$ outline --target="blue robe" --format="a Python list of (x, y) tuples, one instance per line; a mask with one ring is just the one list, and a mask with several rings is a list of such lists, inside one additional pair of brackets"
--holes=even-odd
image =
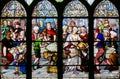
[(98, 48), (101, 47), (105, 46), (104, 45), (104, 37), (102, 33), (99, 33), (97, 37), (97, 39), (101, 40), (100, 41), (97, 45)]

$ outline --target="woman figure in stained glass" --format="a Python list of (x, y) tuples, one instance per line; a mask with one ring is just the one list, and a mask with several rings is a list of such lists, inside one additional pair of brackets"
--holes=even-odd
[(103, 32), (104, 26), (102, 21), (100, 20), (97, 21), (98, 25), (98, 28), (100, 32)]
[(69, 25), (68, 28), (67, 32), (67, 36), (72, 33), (73, 27), (77, 26), (76, 25), (75, 21), (72, 20)]
[(69, 26), (65, 25), (63, 27), (63, 40), (65, 40), (67, 36), (67, 31), (68, 27)]
[(2, 35), (3, 33), (3, 38), (6, 38), (7, 34), (9, 30), (8, 24), (6, 20), (3, 22)]
[[(7, 23), (6, 32), (7, 30), (6, 35), (6, 39), (10, 40), (11, 39), (10, 36), (11, 35), (13, 31), (13, 27), (8, 19)], [(3, 37), (4, 37), (4, 36), (3, 35)]]
[(73, 27), (72, 32), (73, 33), (69, 34), (66, 40), (67, 41), (80, 41), (81, 39), (77, 33), (78, 32), (78, 28), (77, 27)]
[(79, 34), (81, 39), (84, 41), (88, 41), (88, 35), (87, 30), (85, 26), (81, 26), (83, 27), (80, 27), (80, 34)]
[(45, 29), (45, 27), (43, 21), (40, 21), (40, 29), (39, 30), (41, 34)]
[(25, 41), (26, 40), (25, 36), (25, 32), (23, 31), (21, 31), (18, 37), (18, 40), (21, 41)]
[(67, 29), (67, 33), (66, 37), (67, 39), (68, 35), (72, 33), (72, 29), (74, 29), (72, 27), (68, 27)]
[(8, 25), (10, 29), (9, 30), (11, 34), (13, 33), (14, 29), (13, 25), (11, 25), (11, 21), (8, 21)]

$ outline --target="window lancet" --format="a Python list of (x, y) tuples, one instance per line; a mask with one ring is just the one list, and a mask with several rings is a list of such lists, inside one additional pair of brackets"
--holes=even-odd
[[(5, 4), (5, 5), (1, 11), (0, 28), (0, 70), (1, 68), (0, 73), (2, 74), (1, 79), (6, 78), (16, 78), (16, 74), (17, 75), (23, 79), (27, 77), (27, 72), (26, 74), (27, 70), (26, 68), (27, 60), (27, 45), (26, 40), (27, 42), (26, 35), (27, 31), (26, 30), (27, 21), (26, 17), (27, 19), (27, 14), (25, 9), (21, 3), (16, 0), (9, 0), (9, 2)], [(5, 72), (5, 73), (2, 72), (6, 71)], [(1, 0), (0, 2), (1, 4)]]
[[(94, 28), (93, 26), (94, 30), (93, 29), (94, 33), (94, 66), (95, 64), (94, 69), (94, 77), (95, 79), (99, 78), (103, 79), (101, 78), (106, 78), (110, 79), (115, 78), (119, 78), (119, 70), (118, 63), (119, 65), (118, 54), (119, 54), (118, 51), (120, 49), (119, 45), (120, 45), (119, 39), (120, 41), (119, 34), (119, 21), (118, 17), (119, 17), (118, 11), (114, 4), (108, 0), (104, 0), (98, 4), (94, 12), (94, 15), (93, 16), (95, 17), (94, 22)], [(115, 72), (114, 76), (113, 73), (113, 72)], [(110, 18), (113, 17), (115, 18)], [(99, 74), (100, 76), (97, 75)], [(112, 73), (112, 77), (111, 75)]]
[[(63, 75), (63, 79), (66, 78), (88, 78), (88, 69), (89, 53), (88, 46), (89, 48), (88, 41), (88, 28), (89, 30), (88, 22), (88, 18), (83, 18), (88, 16), (88, 12), (86, 8), (81, 2), (77, 0), (74, 0), (69, 3), (68, 4), (65, 8), (63, 15), (64, 17), (62, 25), (63, 23), (62, 31), (63, 29), (63, 36), (62, 34), (63, 38), (63, 66), (65, 66), (64, 74)], [(79, 76), (82, 74), (81, 71), (86, 74), (83, 74), (85, 75)], [(68, 75), (69, 73), (73, 73), (72, 75)], [(85, 54), (82, 53), (84, 52)], [(83, 59), (82, 57), (83, 55)], [(84, 66), (84, 70), (83, 68)], [(85, 49), (82, 49), (83, 48)], [(84, 51), (85, 50), (87, 51)]]

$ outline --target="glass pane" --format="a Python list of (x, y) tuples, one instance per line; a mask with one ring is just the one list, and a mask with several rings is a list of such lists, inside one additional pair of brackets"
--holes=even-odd
[(40, 41), (38, 40), (43, 41), (56, 41), (57, 39), (57, 30), (58, 28), (57, 23), (57, 19), (53, 18), (48, 18), (44, 19), (33, 19), (32, 22), (32, 41)]
[(92, 5), (95, 0), (85, 0), (91, 5)]
[(88, 12), (85, 6), (78, 0), (74, 0), (69, 3), (68, 4), (65, 8), (63, 15), (65, 17), (78, 17), (82, 16), (83, 17), (88, 16)]
[(25, 42), (14, 42), (17, 43), (21, 44), (18, 46), (14, 46), (16, 47), (12, 46), (12, 42), (9, 42), (5, 41), (1, 43), (0, 44), (1, 49), (0, 54), (0, 63), (1, 61), (0, 65), (25, 65), (27, 61), (26, 58), (26, 47), (27, 49), (26, 44)]
[[(95, 79), (119, 79), (119, 67), (117, 66), (96, 66), (94, 71), (94, 75)], [(99, 71), (98, 69), (99, 67)]]
[(13, 0), (9, 2), (4, 6), (4, 8), (2, 10), (2, 15), (0, 16), (5, 17), (23, 17), (27, 16), (25, 9), (18, 1), (14, 0)]
[(100, 18), (99, 19), (95, 19), (94, 22), (94, 41), (100, 41), (98, 40), (105, 41), (119, 41), (120, 40), (119, 33), (119, 19), (106, 19), (108, 18), (104, 19)]
[[(57, 66), (43, 66), (35, 70), (33, 68), (32, 73), (32, 79), (57, 79)], [(34, 65), (33, 67), (35, 67)]]
[[(95, 56), (94, 61), (97, 66), (98, 64), (101, 65), (118, 65), (119, 64), (118, 60), (120, 47), (119, 44), (120, 46), (120, 42), (114, 41), (113, 43), (116, 45), (112, 46), (108, 46), (110, 45), (109, 42), (104, 42), (104, 45), (100, 47), (100, 45), (98, 46), (94, 46), (94, 58)], [(95, 41), (95, 43), (96, 43), (96, 42)]]
[(64, 72), (63, 77), (64, 79), (71, 78), (69, 79), (74, 78), (88, 79), (88, 68), (89, 56), (88, 43), (82, 42), (64, 42), (63, 45), (63, 58), (64, 68), (63, 66)]
[(33, 1), (34, 0), (25, 0), (28, 5), (30, 5)]
[(54, 0), (57, 2), (63, 2), (65, 0)]
[(82, 66), (88, 65), (89, 57), (88, 43), (82, 42), (65, 42), (63, 45), (63, 61), (64, 65), (84, 65)]
[(118, 17), (119, 16), (118, 11), (114, 4), (112, 3), (108, 0), (104, 0), (98, 4), (94, 12), (94, 17)]
[(63, 75), (63, 79), (75, 79), (73, 78), (78, 79), (88, 79), (89, 78), (88, 73), (88, 71), (84, 71), (80, 70), (81, 67), (84, 68), (88, 67), (86, 66), (64, 66), (64, 70), (65, 70)]
[(38, 42), (33, 42), (32, 45), (32, 65), (56, 65), (57, 59), (57, 53), (58, 55), (57, 50), (57, 43), (55, 42), (44, 42), (38, 41), (40, 42), (36, 41)]
[(1, 25), (0, 31), (1, 35), (0, 36), (0, 40), (4, 40), (2, 41), (6, 40), (15, 42), (16, 41), (25, 41), (26, 39), (26, 19), (1, 19), (0, 27)]
[(79, 18), (81, 19), (74, 18), (70, 19), (72, 18), (64, 18), (63, 21), (63, 28), (62, 26), (63, 30), (63, 40), (66, 41), (88, 41), (88, 19)]
[(0, 67), (1, 69), (1, 79), (9, 79), (7, 78), (12, 79), (26, 79), (26, 66), (24, 65), (20, 65), (22, 66), (2, 66)]
[(33, 11), (33, 12), (32, 16), (37, 17), (57, 17), (58, 16), (57, 13), (56, 8), (53, 6), (55, 5), (53, 5), (47, 0), (43, 0), (39, 2), (35, 7)]
[(119, 37), (119, 20), (117, 19), (95, 19), (94, 22), (94, 58), (95, 56), (94, 61), (97, 66), (98, 64), (101, 65), (116, 65), (120, 64), (118, 62), (118, 57), (120, 48), (119, 46), (120, 42), (118, 42), (120, 38)]

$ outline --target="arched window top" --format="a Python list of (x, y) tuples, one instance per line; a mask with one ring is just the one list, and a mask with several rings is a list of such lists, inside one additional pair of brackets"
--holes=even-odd
[(27, 16), (25, 9), (18, 1), (14, 0), (13, 0), (9, 2), (4, 6), (4, 7), (2, 11), (2, 17), (23, 17)]
[(94, 13), (94, 17), (118, 17), (119, 16), (117, 8), (115, 7), (113, 3), (108, 0), (104, 0), (98, 4), (96, 8)]
[(65, 8), (65, 10), (63, 14), (64, 17), (78, 17), (83, 16), (81, 17), (88, 16), (88, 12), (86, 8), (80, 1), (76, 0), (73, 0), (75, 1), (72, 1), (69, 3), (68, 4)]
[(32, 16), (37, 17), (57, 17), (58, 15), (57, 16), (57, 11), (55, 7), (54, 8), (54, 4), (53, 6), (48, 0), (42, 0), (44, 1), (40, 1), (35, 7), (33, 11), (33, 12)]

